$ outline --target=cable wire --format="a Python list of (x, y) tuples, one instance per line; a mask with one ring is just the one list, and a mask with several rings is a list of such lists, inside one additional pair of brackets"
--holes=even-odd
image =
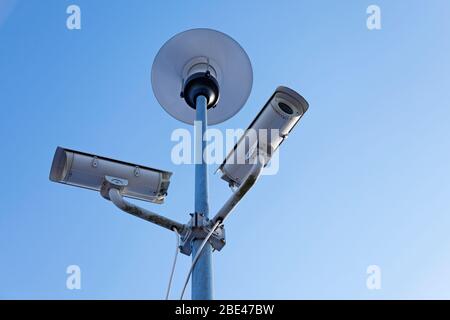
[(214, 232), (221, 223), (221, 220), (218, 220), (214, 225), (206, 237), (203, 241), (196, 254), (191, 265), (190, 269), (185, 282), (180, 298), (180, 300), (183, 300), (183, 297), (190, 278), (193, 270), (202, 252), (204, 247)]
[(174, 259), (170, 276), (167, 290), (165, 299), (168, 300), (170, 292), (174, 274), (175, 269), (178, 255), (180, 242), (180, 236), (177, 229), (175, 228), (173, 228), (174, 233), (175, 231), (176, 239), (176, 248), (175, 255)]

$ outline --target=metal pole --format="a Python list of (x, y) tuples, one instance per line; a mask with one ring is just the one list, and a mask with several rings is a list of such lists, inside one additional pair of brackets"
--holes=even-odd
[[(196, 98), (196, 113), (195, 136), (195, 214), (207, 219), (209, 214), (208, 193), (207, 164), (204, 158), (204, 152), (206, 144), (203, 138), (207, 128), (207, 99), (203, 95)], [(207, 242), (192, 272), (191, 300), (213, 300), (213, 286), (212, 257), (212, 248), (210, 243)], [(202, 243), (203, 239), (196, 239), (192, 241), (192, 257), (194, 258)], [(198, 220), (203, 222), (203, 219)]]

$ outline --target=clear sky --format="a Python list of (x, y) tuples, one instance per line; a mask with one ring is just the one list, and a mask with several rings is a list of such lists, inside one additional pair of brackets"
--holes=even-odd
[[(226, 222), (227, 246), (219, 253), (214, 253), (215, 295), (217, 299), (313, 299), (450, 298), (450, 35), (449, 4), (448, 0), (418, 1), (319, 1), (315, 0), (271, 1), (184, 1), (0, 0), (0, 122), (2, 182), (0, 186), (0, 298), (79, 299), (159, 299), (164, 297), (175, 244), (174, 234), (121, 212), (94, 192), (49, 182), (48, 176), (55, 147), (62, 146), (173, 171), (169, 195), (164, 205), (140, 204), (185, 223), (194, 206), (193, 165), (174, 165), (170, 159), (172, 130), (190, 127), (174, 120), (159, 106), (151, 90), (150, 72), (153, 59), (162, 44), (176, 33), (195, 27), (213, 28), (231, 35), (245, 48), (253, 64), (254, 80), (252, 95), (240, 113), (215, 128), (245, 128), (279, 84), (290, 86), (308, 99), (311, 108), (281, 149), (279, 174), (262, 177)], [(210, 207), (213, 214), (231, 194), (226, 184), (214, 172), (217, 166), (210, 166)], [(66, 9), (71, 3), (81, 6), (82, 30), (66, 29)], [(66, 289), (66, 267), (79, 264), (82, 272), (82, 290)], [(369, 31), (366, 26), (366, 8), (373, 3), (381, 8), (382, 29)], [(190, 257), (180, 256), (172, 296), (178, 297), (190, 263)], [(372, 264), (381, 267), (382, 290), (368, 290), (366, 268)]]

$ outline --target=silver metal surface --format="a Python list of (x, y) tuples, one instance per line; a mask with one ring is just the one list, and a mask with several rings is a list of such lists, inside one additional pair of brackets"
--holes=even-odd
[(117, 189), (113, 188), (110, 188), (108, 193), (111, 201), (121, 210), (140, 218), (153, 223), (170, 230), (173, 231), (174, 228), (176, 228), (178, 233), (182, 234), (184, 232), (185, 226), (182, 224), (160, 215), (140, 207), (129, 202), (123, 199), (121, 192)]
[[(273, 154), (279, 147), (300, 120), (309, 107), (307, 101), (300, 95), (296, 92), (286, 87), (278, 87), (275, 92), (267, 102), (234, 147), (227, 156), (224, 161), (218, 169), (222, 174), (222, 179), (226, 181), (234, 188), (239, 187), (252, 169), (254, 163), (259, 162), (266, 166)], [(289, 114), (279, 106), (283, 104), (288, 107)]]
[(232, 195), (217, 213), (211, 220), (210, 224), (216, 224), (219, 220), (222, 224), (228, 216), (235, 207), (256, 182), (260, 174), (263, 167), (261, 163), (255, 163), (251, 168), (250, 172), (243, 183), (240, 186)]
[[(208, 235), (211, 230), (210, 220), (206, 219), (200, 215), (196, 215), (192, 214), (191, 220), (186, 226), (185, 231), (181, 239), (180, 248), (180, 252), (186, 255), (190, 256), (192, 252), (192, 241), (196, 239), (204, 239)], [(224, 247), (226, 243), (225, 236), (225, 230), (223, 226), (218, 226), (209, 238), (209, 242), (214, 250), (220, 251)]]
[(56, 182), (89, 189), (99, 191), (105, 181), (105, 177), (109, 176), (127, 180), (128, 184), (123, 188), (122, 193), (124, 196), (155, 203), (163, 203), (168, 189), (172, 173), (147, 167), (107, 158), (73, 150), (58, 147), (55, 153), (50, 174), (50, 180)]

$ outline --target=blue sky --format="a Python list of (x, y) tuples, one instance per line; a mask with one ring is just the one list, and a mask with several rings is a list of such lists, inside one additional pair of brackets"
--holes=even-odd
[[(233, 118), (215, 128), (245, 128), (277, 86), (283, 84), (297, 90), (308, 99), (311, 108), (280, 151), (280, 173), (261, 178), (226, 223), (228, 245), (214, 256), (216, 299), (384, 299), (450, 298), (450, 107), (450, 38), (449, 1), (417, 1), (174, 1), (0, 0), (0, 116), (2, 182), (0, 188), (0, 298), (55, 299), (163, 299), (176, 243), (173, 234), (121, 212), (93, 192), (48, 182), (48, 175), (55, 148), (60, 145), (175, 172), (165, 205), (141, 204), (185, 223), (193, 209), (193, 165), (176, 166), (170, 160), (172, 130), (189, 127), (171, 118), (158, 104), (151, 90), (150, 75), (152, 60), (163, 43), (176, 33), (195, 27), (213, 28), (231, 35), (244, 47), (253, 63), (254, 87), (246, 106)], [(217, 166), (210, 166), (210, 212), (216, 212), (231, 193), (227, 186), (214, 172)], [(81, 6), (82, 30), (70, 31), (66, 28), (66, 9), (71, 3)], [(381, 6), (382, 30), (370, 31), (366, 28), (366, 9), (371, 3)], [(78, 264), (82, 271), (82, 290), (66, 290), (66, 266)], [(366, 289), (366, 267), (377, 264), (382, 269), (382, 290)], [(172, 292), (178, 297), (191, 259), (181, 255)]]

